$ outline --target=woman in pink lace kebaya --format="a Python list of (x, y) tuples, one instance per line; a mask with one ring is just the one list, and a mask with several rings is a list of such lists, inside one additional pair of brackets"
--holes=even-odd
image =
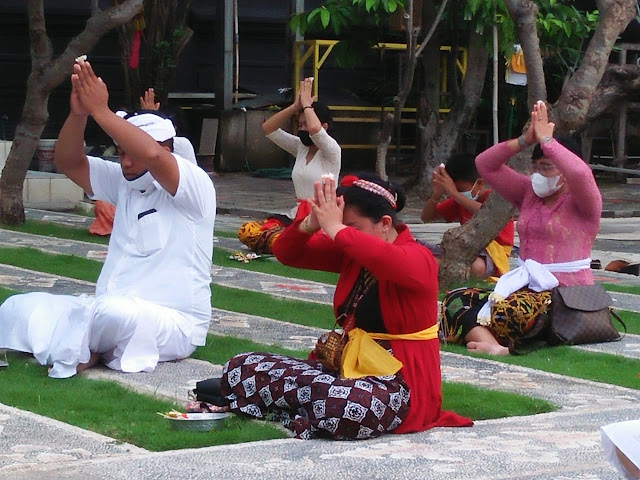
[[(532, 110), (530, 126), (521, 137), (497, 144), (482, 153), (475, 159), (479, 174), (503, 197), (519, 209), (517, 228), (520, 240), (519, 252), (522, 268), (527, 270), (530, 279), (540, 272), (549, 280), (549, 290), (558, 284), (564, 286), (593, 284), (594, 280), (590, 268), (590, 255), (592, 244), (598, 231), (602, 208), (602, 199), (590, 168), (583, 160), (553, 137), (554, 124), (549, 122), (546, 105), (539, 101)], [(463, 338), (469, 350), (498, 355), (507, 355), (510, 349), (498, 342), (488, 326), (483, 326), (481, 322), (463, 329)], [(532, 175), (528, 176), (509, 168), (506, 164), (510, 157), (534, 143), (538, 143), (532, 155)], [(508, 288), (501, 291), (514, 291)]]

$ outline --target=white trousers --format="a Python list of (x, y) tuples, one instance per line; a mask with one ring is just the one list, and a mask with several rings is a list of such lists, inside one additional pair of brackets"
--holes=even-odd
[(178, 323), (190, 317), (178, 311), (130, 296), (103, 295), (97, 298), (86, 296), (53, 295), (46, 293), (30, 293), (10, 297), (0, 307), (0, 348), (32, 353), (41, 364), (53, 366), (48, 375), (57, 378), (66, 378), (75, 374), (77, 365), (88, 361), (92, 353), (100, 353), (106, 365), (110, 368), (127, 372), (152, 372), (158, 362), (185, 358), (191, 355), (195, 349), (189, 338), (182, 333)]

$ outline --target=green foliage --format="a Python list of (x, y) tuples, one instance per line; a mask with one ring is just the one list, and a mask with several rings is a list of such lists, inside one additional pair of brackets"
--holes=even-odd
[[(581, 12), (568, 2), (560, 2), (556, 0), (542, 0), (538, 2), (538, 10), (537, 27), (541, 47), (550, 55), (556, 55), (567, 49), (574, 54), (579, 52), (582, 42), (596, 26), (599, 18), (598, 12)], [(464, 12), (464, 20), (473, 23), (477, 32), (483, 33), (485, 29), (493, 27), (494, 19), (498, 27), (499, 45), (504, 54), (509, 55), (513, 52), (513, 44), (518, 42), (516, 28), (503, 1), (499, 0), (494, 3), (481, 0), (468, 0), (465, 5)]]
[[(339, 67), (349, 68), (357, 65), (366, 54), (364, 50), (379, 41), (381, 36), (388, 35), (384, 28), (389, 15), (404, 7), (405, 1), (387, 0), (327, 0), (319, 7), (292, 17), (290, 23), (291, 29), (302, 35), (341, 39), (332, 53)], [(599, 12), (581, 12), (570, 2), (561, 2), (557, 0), (542, 0), (537, 3), (539, 9), (537, 27), (543, 56), (562, 77), (573, 68), (580, 56), (584, 40), (595, 28), (599, 19)], [(444, 44), (452, 41), (451, 37), (460, 36), (461, 31), (471, 27), (484, 36), (488, 49), (492, 44), (491, 35), (484, 35), (491, 31), (493, 24), (497, 25), (500, 51), (507, 57), (513, 53), (514, 44), (519, 43), (515, 24), (511, 18), (503, 0), (488, 2), (484, 0), (461, 0), (449, 5), (444, 17), (449, 31), (443, 31), (441, 37)], [(456, 8), (460, 3), (463, 8)]]
[(323, 33), (326, 38), (329, 29), (336, 37), (342, 34), (347, 30), (378, 25), (390, 14), (394, 13), (398, 8), (404, 8), (404, 0), (327, 0), (323, 5), (310, 11), (292, 16), (289, 27), (294, 31), (299, 31), (302, 36), (308, 33)]
[(171, 80), (173, 73), (177, 67), (177, 62), (179, 54), (179, 49), (184, 37), (187, 33), (186, 29), (182, 25), (169, 33), (170, 37), (168, 40), (161, 40), (155, 43), (152, 47), (151, 75), (154, 80), (153, 84), (158, 91), (168, 91), (169, 86), (167, 82)]

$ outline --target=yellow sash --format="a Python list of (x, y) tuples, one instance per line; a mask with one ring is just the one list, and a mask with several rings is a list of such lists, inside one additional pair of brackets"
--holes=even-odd
[(509, 256), (513, 247), (499, 244), (496, 240), (492, 240), (485, 248), (488, 255), (494, 263), (496, 271), (496, 276), (500, 276), (509, 271)]
[(343, 350), (340, 375), (344, 378), (360, 378), (366, 376), (382, 376), (396, 374), (402, 367), (402, 363), (374, 340), (429, 340), (438, 338), (438, 325), (436, 324), (431, 327), (417, 332), (406, 334), (391, 334), (367, 332), (359, 328), (354, 328), (348, 333), (349, 339)]

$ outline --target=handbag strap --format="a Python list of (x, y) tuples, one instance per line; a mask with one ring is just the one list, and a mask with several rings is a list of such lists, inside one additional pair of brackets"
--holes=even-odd
[(355, 312), (361, 300), (373, 285), (377, 283), (377, 280), (364, 266), (360, 271), (356, 280), (348, 296), (343, 305), (346, 305), (344, 312), (337, 318), (335, 323), (338, 324), (340, 319), (344, 319), (342, 325), (343, 332), (346, 333), (355, 326)]
[(622, 319), (616, 314), (614, 310), (610, 306), (609, 311), (610, 315), (618, 321), (622, 326), (624, 330), (624, 334), (619, 337), (618, 341), (622, 339), (627, 333), (627, 329), (626, 325)]

